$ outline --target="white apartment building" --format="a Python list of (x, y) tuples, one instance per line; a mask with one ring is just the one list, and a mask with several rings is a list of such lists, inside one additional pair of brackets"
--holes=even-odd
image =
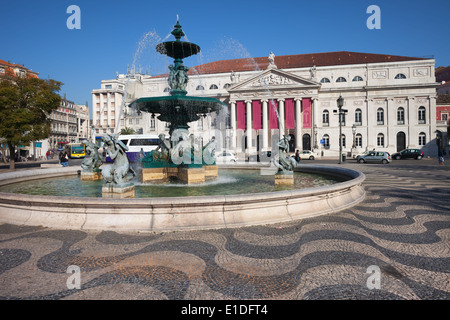
[[(347, 52), (324, 53), (278, 56), (271, 61), (266, 57), (217, 61), (190, 68), (190, 80), (186, 89), (189, 95), (214, 97), (224, 102), (228, 107), (222, 115), (209, 115), (190, 125), (190, 131), (207, 141), (213, 136), (220, 136), (219, 149), (224, 148), (249, 156), (275, 148), (281, 132), (291, 137), (291, 151), (313, 149), (323, 156), (339, 156), (339, 117), (334, 112), (337, 108), (337, 99), (342, 95), (347, 112), (342, 121), (342, 132), (341, 141), (344, 152), (358, 153), (374, 149), (393, 153), (406, 148), (421, 148), (426, 155), (435, 156), (437, 152), (435, 140), (436, 122), (436, 89), (439, 84), (435, 81), (435, 59), (429, 59), (378, 54)], [(115, 80), (102, 80), (102, 89), (92, 90), (95, 134), (112, 131), (118, 122), (120, 104), (126, 91), (128, 102), (138, 98), (168, 95), (170, 90), (166, 76), (130, 75), (118, 75)], [(158, 133), (168, 131), (165, 124), (159, 122), (155, 115), (144, 113), (140, 116), (139, 125), (143, 133)]]

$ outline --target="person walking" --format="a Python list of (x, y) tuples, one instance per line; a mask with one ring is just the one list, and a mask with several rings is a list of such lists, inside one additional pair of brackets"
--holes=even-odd
[(438, 153), (438, 159), (439, 165), (442, 165), (443, 167), (444, 163), (444, 153), (442, 149), (440, 149)]
[(294, 157), (298, 164), (299, 162), (300, 164), (301, 159), (299, 154), (299, 150), (296, 150), (295, 157)]

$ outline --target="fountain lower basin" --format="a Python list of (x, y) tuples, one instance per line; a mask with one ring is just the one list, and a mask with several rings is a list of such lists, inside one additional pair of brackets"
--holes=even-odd
[[(276, 223), (317, 216), (334, 212), (353, 206), (364, 199), (365, 193), (362, 184), (365, 178), (364, 174), (350, 169), (317, 165), (301, 165), (295, 171), (335, 176), (345, 181), (326, 186), (304, 189), (245, 194), (202, 196), (113, 199), (87, 197), (64, 197), (0, 193), (0, 223), (9, 223), (19, 225), (28, 225), (67, 229), (135, 231), (157, 232), (183, 230), (214, 229)], [(0, 187), (17, 182), (56, 177), (65, 177), (77, 175), (78, 167), (42, 169), (12, 172), (0, 174)], [(242, 166), (247, 170), (260, 170), (260, 168)]]

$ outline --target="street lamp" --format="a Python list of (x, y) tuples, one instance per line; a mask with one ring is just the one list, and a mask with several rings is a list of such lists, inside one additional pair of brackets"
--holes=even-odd
[(318, 131), (317, 126), (315, 123), (313, 127), (314, 139), (314, 149), (318, 150), (316, 149), (318, 149), (317, 140), (317, 135)]
[(338, 99), (337, 100), (337, 104), (338, 110), (333, 110), (333, 114), (334, 113), (339, 115), (339, 164), (343, 163), (342, 162), (342, 125), (343, 115), (344, 115), (349, 111), (347, 110), (342, 108), (344, 104), (344, 98), (340, 95)]
[(354, 123), (352, 127), (353, 138), (352, 151), (351, 150), (352, 155), (351, 153), (352, 157), (353, 157), (353, 152), (356, 148), (356, 126)]

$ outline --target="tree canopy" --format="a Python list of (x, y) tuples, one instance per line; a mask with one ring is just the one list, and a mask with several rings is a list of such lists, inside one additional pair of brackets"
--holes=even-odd
[(26, 145), (33, 141), (45, 139), (49, 137), (51, 130), (51, 123), (50, 114), (60, 106), (61, 98), (58, 93), (63, 83), (50, 79), (46, 79), (19, 77), (4, 77), (0, 79), (0, 135), (7, 144), (10, 151), (10, 168), (14, 170), (14, 151), (16, 146), (21, 145)]

